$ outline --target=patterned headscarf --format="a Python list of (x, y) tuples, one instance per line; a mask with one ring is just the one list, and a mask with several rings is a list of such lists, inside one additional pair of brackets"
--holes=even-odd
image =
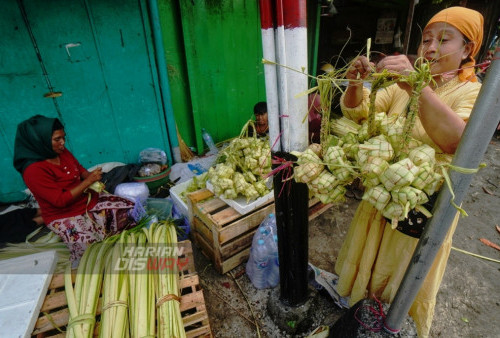
[(426, 26), (426, 27), (433, 23), (440, 22), (448, 23), (456, 28), (466, 37), (471, 41), (474, 42), (474, 46), (471, 52), (469, 61), (462, 65), (462, 68), (459, 72), (459, 78), (461, 82), (469, 81), (476, 82), (477, 80), (474, 69), (475, 62), (474, 58), (480, 50), (483, 37), (483, 28), (484, 20), (482, 14), (474, 10), (458, 6), (456, 7), (450, 7), (439, 12), (430, 19)]
[(24, 171), (30, 164), (47, 159), (57, 157), (57, 153), (54, 152), (52, 148), (52, 137), (54, 124), (59, 120), (56, 118), (50, 118), (40, 115), (36, 115), (22, 122), (18, 125), (15, 139), (14, 152), (14, 159), (13, 163), (16, 170), (22, 175)]

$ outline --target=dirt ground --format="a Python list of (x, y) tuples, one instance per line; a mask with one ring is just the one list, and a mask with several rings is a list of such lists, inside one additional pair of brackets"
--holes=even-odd
[[(500, 300), (498, 296), (500, 289), (500, 264), (462, 252), (452, 250), (438, 296), (432, 329), (430, 337), (500, 337)], [(284, 331), (279, 330), (267, 312), (267, 302), (271, 289), (259, 290), (254, 288), (244, 271), (244, 263), (225, 275), (217, 273), (209, 260), (195, 247), (195, 265), (200, 277), (211, 326), (215, 337), (257, 337), (258, 333), (254, 322), (255, 317), (259, 326), (259, 332), (261, 337), (287, 337)], [(500, 246), (500, 234), (495, 227), (500, 225), (500, 137), (497, 133), (493, 138), (483, 159), (488, 166), (475, 175), (462, 205), (470, 216), (461, 219), (453, 239), (453, 247), (500, 261), (500, 251), (484, 245), (479, 239), (484, 237)], [(359, 201), (349, 197), (346, 202), (335, 206), (309, 223), (309, 261), (320, 268), (332, 272), (338, 252), (355, 209)], [(344, 313), (330, 299), (320, 296), (315, 308), (312, 329), (320, 325), (331, 325)]]

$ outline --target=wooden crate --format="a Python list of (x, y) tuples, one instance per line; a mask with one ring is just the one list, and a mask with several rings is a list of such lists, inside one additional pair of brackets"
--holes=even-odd
[[(258, 227), (267, 215), (274, 212), (274, 199), (248, 214), (242, 215), (214, 195), (207, 189), (202, 189), (188, 194), (188, 206), (190, 217), (192, 239), (207, 257), (213, 261), (216, 269), (222, 275), (248, 260), (253, 236)], [(315, 218), (332, 206), (332, 204), (324, 205), (316, 199), (312, 199), (309, 204), (309, 220)]]
[[(200, 287), (199, 278), (195, 270), (191, 242), (187, 240), (178, 244), (184, 248), (183, 255), (179, 257), (182, 263), (187, 263), (180, 273), (179, 284), (181, 291), (181, 295), (180, 308), (187, 337), (213, 337), (209, 323), (208, 314), (206, 310), (203, 292)], [(40, 311), (32, 336), (39, 337), (47, 337), (56, 338), (65, 337), (64, 333), (59, 332), (56, 328), (57, 327), (64, 331), (69, 319), (69, 313), (64, 288), (64, 274), (58, 274), (53, 276), (48, 292)], [(101, 311), (101, 304), (99, 299), (97, 311), (98, 316)]]

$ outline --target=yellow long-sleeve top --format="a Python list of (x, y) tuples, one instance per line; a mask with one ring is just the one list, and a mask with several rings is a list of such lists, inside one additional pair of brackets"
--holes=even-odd
[[(335, 270), (339, 277), (337, 290), (341, 296), (350, 296), (350, 306), (362, 299), (374, 296), (389, 304), (393, 299), (411, 259), (418, 240), (391, 228), (381, 213), (366, 201), (362, 201), (357, 209), (337, 259)], [(445, 269), (451, 246), (451, 240), (458, 221), (458, 212), (454, 221), (413, 303), (409, 312), (415, 322), (419, 337), (428, 337), (433, 317), (436, 297)], [(435, 90), (436, 94), (460, 116), (464, 121), (468, 119), (481, 86), (479, 83), (461, 82), (456, 77)], [(394, 115), (405, 114), (410, 95), (395, 84), (378, 92), (376, 98), (376, 111)], [(363, 101), (358, 107), (350, 108), (345, 107), (343, 95), (341, 99), (341, 107), (344, 115), (353, 120), (359, 122), (368, 117), (369, 89), (363, 88)], [(436, 149), (436, 156), (439, 161), (451, 161), (452, 155), (446, 154), (429, 138), (418, 118), (412, 133), (413, 137), (430, 145)]]

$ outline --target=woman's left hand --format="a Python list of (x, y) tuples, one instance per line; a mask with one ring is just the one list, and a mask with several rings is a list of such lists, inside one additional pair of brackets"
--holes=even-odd
[[(407, 75), (415, 70), (414, 69), (413, 66), (406, 55), (395, 55), (391, 56), (387, 56), (377, 63), (376, 68), (379, 73), (384, 69), (386, 69), (390, 72), (395, 73), (402, 75)], [(408, 84), (404, 82), (398, 82), (399, 87), (411, 93), (412, 88)]]

